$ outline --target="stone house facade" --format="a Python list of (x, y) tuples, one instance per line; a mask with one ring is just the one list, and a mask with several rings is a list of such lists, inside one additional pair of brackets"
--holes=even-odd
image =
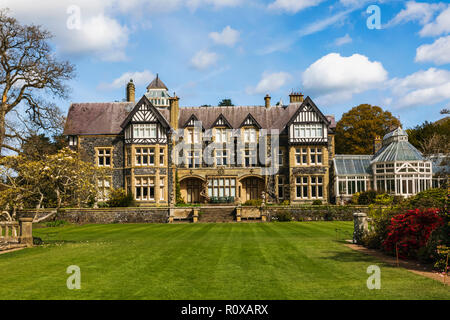
[(310, 203), (317, 199), (327, 204), (330, 198), (330, 168), (334, 154), (334, 135), (335, 123), (334, 116), (325, 116), (310, 98), (294, 92), (290, 94), (289, 105), (271, 105), (271, 97), (266, 95), (264, 106), (223, 106), (179, 107), (179, 97), (171, 94), (158, 75), (147, 88), (146, 92), (139, 101), (135, 102), (135, 88), (133, 82), (128, 83), (126, 91), (127, 101), (110, 103), (73, 103), (69, 110), (64, 134), (68, 136), (70, 147), (78, 151), (84, 159), (109, 170), (108, 178), (99, 182), (99, 200), (106, 200), (109, 188), (124, 188), (142, 206), (163, 206), (175, 204), (177, 187), (186, 203), (243, 203), (249, 200), (262, 199), (267, 202), (278, 203), (288, 200), (292, 203)]

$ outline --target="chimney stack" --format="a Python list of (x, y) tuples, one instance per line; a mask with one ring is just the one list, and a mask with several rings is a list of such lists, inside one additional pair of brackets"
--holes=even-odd
[(127, 83), (126, 92), (126, 96), (127, 102), (135, 102), (135, 86), (132, 79), (131, 78), (128, 84)]
[(304, 95), (302, 93), (298, 92), (293, 92), (289, 95), (290, 99), (290, 103), (302, 103), (304, 100)]
[(169, 101), (170, 107), (169, 105), (170, 113), (170, 123), (171, 127), (175, 130), (178, 130), (178, 126), (179, 108), (179, 96), (178, 98), (174, 92), (174, 96), (170, 98), (169, 97)]
[(264, 99), (265, 101), (265, 106), (266, 108), (270, 108), (271, 104), (271, 98), (269, 94), (267, 94)]
[(382, 140), (380, 136), (376, 136), (374, 140), (374, 154), (375, 154), (381, 149), (382, 145)]

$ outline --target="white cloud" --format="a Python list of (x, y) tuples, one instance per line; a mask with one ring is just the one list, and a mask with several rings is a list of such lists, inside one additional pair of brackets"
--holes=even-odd
[(108, 90), (121, 88), (125, 88), (126, 84), (128, 83), (130, 79), (133, 79), (134, 84), (137, 86), (141, 86), (148, 85), (152, 80), (155, 76), (153, 73), (147, 70), (140, 72), (127, 72), (123, 74), (119, 77), (115, 79), (110, 83), (103, 83), (99, 85), (99, 89)]
[(401, 108), (415, 106), (429, 106), (450, 99), (450, 71), (435, 68), (431, 68), (426, 71), (422, 70), (403, 78), (395, 78), (389, 81), (389, 87), (392, 88), (392, 93), (397, 97), (394, 101), (393, 106), (397, 108)]
[(386, 26), (391, 26), (412, 21), (416, 21), (423, 25), (431, 21), (437, 11), (439, 11), (445, 8), (445, 4), (441, 3), (423, 3), (412, 1), (406, 2), (406, 8), (400, 11)]
[(244, 1), (240, 0), (187, 0), (186, 2), (186, 6), (192, 10), (195, 10), (200, 7), (208, 5), (212, 6), (217, 9), (219, 8), (226, 7), (234, 7), (239, 5)]
[[(211, 7), (215, 9), (219, 8), (236, 6), (242, 3), (242, 0), (124, 0), (41, 0), (37, 1), (23, 0), (0, 0), (1, 6), (11, 9), (11, 14), (23, 24), (28, 24), (32, 23), (41, 25), (55, 35), (54, 43), (58, 51), (79, 56), (86, 55), (109, 61), (117, 61), (126, 59), (126, 50), (128, 46), (130, 33), (138, 28), (148, 28), (151, 24), (151, 19), (156, 15), (166, 12), (170, 12), (187, 8), (194, 10), (200, 7)], [(71, 16), (67, 11), (70, 6), (77, 6), (80, 10), (81, 16), (81, 29), (71, 30), (67, 27), (67, 21)], [(126, 25), (123, 20), (128, 21), (132, 20), (131, 25)]]
[[(16, 0), (2, 0), (2, 6), (7, 7), (11, 10), (11, 14), (19, 19), (22, 24), (28, 24), (32, 23), (42, 25), (55, 35), (54, 42), (58, 51), (70, 54), (79, 55), (83, 54), (92, 55), (103, 60), (115, 61), (120, 60), (124, 60), (126, 56), (125, 49), (128, 43), (129, 29), (118, 21), (110, 12), (113, 4), (105, 0), (92, 1), (86, 0), (75, 0), (71, 1), (63, 0), (44, 0), (38, 1)], [(68, 20), (74, 21), (74, 12), (68, 12), (69, 6), (75, 6), (79, 8), (80, 20), (79, 29), (72, 29), (68, 28)]]
[(86, 19), (82, 24), (80, 30), (70, 30), (70, 37), (66, 37), (61, 40), (59, 45), (62, 52), (73, 54), (92, 54), (99, 57), (103, 60), (112, 61), (121, 61), (126, 59), (125, 49), (128, 42), (129, 31), (127, 27), (120, 24), (115, 20), (101, 14), (88, 19)]
[(224, 45), (229, 46), (234, 46), (239, 39), (240, 35), (240, 32), (236, 30), (231, 28), (230, 26), (226, 26), (220, 33), (218, 32), (210, 32), (209, 36), (215, 43)]
[(285, 72), (281, 72), (273, 73), (264, 72), (258, 84), (254, 87), (250, 87), (246, 90), (248, 94), (265, 94), (276, 91), (286, 84), (293, 77), (289, 73)]
[(296, 13), (306, 8), (316, 6), (325, 0), (276, 0), (275, 2), (271, 3), (268, 7), (269, 9), (274, 10), (280, 10), (292, 13)]
[(365, 56), (358, 54), (354, 54), (349, 57), (343, 57), (337, 53), (330, 53), (310, 65), (303, 74), (303, 85), (305, 89), (320, 96), (333, 96), (343, 100), (350, 99), (353, 95), (361, 92), (379, 87), (387, 78), (387, 72), (381, 63), (376, 61), (372, 62)]
[(304, 27), (298, 31), (299, 36), (305, 36), (310, 35), (323, 30), (334, 24), (338, 23), (342, 23), (344, 20), (349, 14), (357, 9), (357, 7), (353, 7), (350, 9), (345, 10), (337, 13), (336, 14), (326, 18), (323, 18), (308, 25)]
[(191, 65), (195, 68), (201, 70), (207, 69), (209, 67), (215, 64), (216, 64), (217, 60), (218, 60), (218, 56), (216, 53), (207, 51), (206, 50), (202, 50), (198, 52), (197, 52), (191, 60)]
[(432, 62), (439, 65), (450, 63), (450, 35), (445, 37), (441, 37), (431, 44), (426, 44), (421, 46), (417, 48), (415, 62)]
[(336, 39), (334, 43), (336, 44), (334, 45), (341, 46), (345, 44), (351, 43), (353, 41), (351, 37), (350, 38), (349, 34), (347, 34), (344, 36)]
[(423, 27), (423, 29), (418, 33), (422, 36), (438, 36), (442, 34), (445, 34), (450, 33), (450, 5), (448, 8), (439, 14), (435, 21), (427, 24)]

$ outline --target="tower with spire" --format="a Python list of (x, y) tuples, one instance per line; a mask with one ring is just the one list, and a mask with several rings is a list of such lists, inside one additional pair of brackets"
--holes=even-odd
[(147, 91), (145, 94), (146, 96), (155, 107), (168, 108), (169, 106), (169, 99), (170, 97), (168, 88), (166, 86), (161, 79), (160, 79), (158, 74), (157, 74), (155, 79), (147, 86)]

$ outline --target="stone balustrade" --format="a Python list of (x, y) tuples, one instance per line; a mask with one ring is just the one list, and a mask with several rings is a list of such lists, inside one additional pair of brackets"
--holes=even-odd
[(0, 222), (0, 242), (8, 244), (24, 244), (29, 247), (33, 246), (32, 226), (33, 220), (32, 218), (20, 218), (18, 222), (16, 221), (4, 221)]

